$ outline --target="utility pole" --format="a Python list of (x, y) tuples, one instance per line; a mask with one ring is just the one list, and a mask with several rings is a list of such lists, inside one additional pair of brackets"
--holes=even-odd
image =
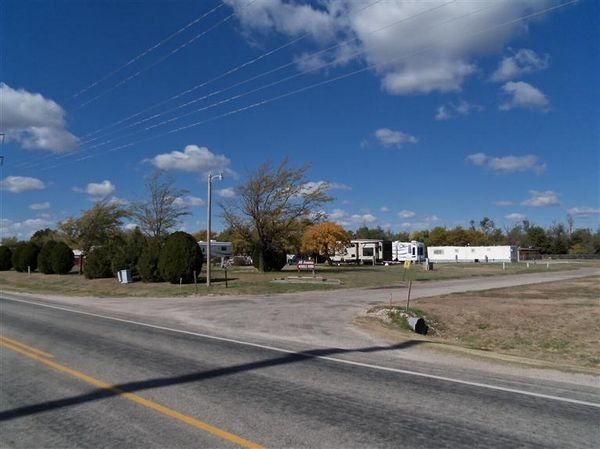
[(217, 175), (208, 174), (208, 196), (207, 203), (208, 203), (207, 218), (206, 258), (207, 265), (206, 272), (206, 284), (209, 288), (211, 284), (211, 214), (212, 180), (216, 178), (221, 181), (223, 180), (223, 176), (222, 172)]

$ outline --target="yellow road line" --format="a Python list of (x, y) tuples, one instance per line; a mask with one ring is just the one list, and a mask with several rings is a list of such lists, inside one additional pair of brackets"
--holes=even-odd
[(3, 346), (50, 367), (102, 389), (110, 391), (121, 397), (175, 419), (220, 438), (249, 449), (267, 449), (263, 446), (192, 417), (176, 411), (153, 401), (144, 398), (136, 394), (128, 392), (119, 388), (102, 381), (78, 371), (43, 357), (37, 354), (43, 352), (38, 350), (32, 351), (22, 348), (23, 345), (17, 345), (12, 343), (5, 337), (3, 337), (0, 346)]
[(10, 338), (0, 334), (0, 341), (4, 341), (15, 346), (21, 347), (25, 350), (43, 357), (50, 358), (55, 358), (52, 354), (42, 351), (36, 348), (30, 346), (26, 344)]

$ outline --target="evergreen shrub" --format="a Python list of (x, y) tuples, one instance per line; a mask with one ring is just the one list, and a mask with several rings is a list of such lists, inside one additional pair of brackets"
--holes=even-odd
[(54, 246), (50, 256), (50, 260), (53, 272), (57, 274), (67, 274), (73, 269), (75, 261), (74, 255), (72, 250), (66, 243), (58, 241)]
[(10, 270), (13, 266), (12, 261), (12, 253), (11, 249), (7, 246), (2, 245), (1, 247), (0, 245), (0, 271), (6, 271)]
[(113, 274), (111, 266), (111, 260), (112, 254), (108, 247), (96, 247), (87, 255), (84, 270), (84, 274), (87, 279), (91, 279), (108, 278), (113, 277)]
[(162, 278), (171, 283), (179, 283), (181, 278), (182, 283), (190, 283), (194, 281), (194, 270), (198, 275), (202, 267), (203, 257), (202, 251), (193, 236), (182, 231), (178, 231), (168, 236), (163, 247), (160, 252), (158, 268)]

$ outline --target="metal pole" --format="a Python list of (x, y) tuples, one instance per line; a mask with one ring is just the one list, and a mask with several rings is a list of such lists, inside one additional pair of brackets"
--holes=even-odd
[(212, 191), (211, 187), (212, 183), (212, 176), (209, 172), (208, 179), (208, 197), (207, 201), (208, 205), (207, 218), (207, 227), (206, 250), (206, 261), (207, 265), (206, 270), (206, 284), (209, 288), (211, 284), (211, 267), (210, 263), (211, 251), (211, 199)]
[(219, 175), (213, 175), (209, 173), (208, 178), (208, 193), (207, 204), (208, 202), (207, 211), (207, 228), (206, 251), (207, 273), (206, 284), (209, 288), (211, 284), (211, 208), (212, 186), (212, 178), (218, 178), (219, 180), (223, 180), (223, 176), (221, 172)]

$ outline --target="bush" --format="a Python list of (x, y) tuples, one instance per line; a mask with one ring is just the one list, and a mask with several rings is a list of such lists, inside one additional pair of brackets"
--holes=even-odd
[(12, 253), (11, 249), (7, 246), (2, 245), (1, 247), (0, 245), (0, 271), (6, 271), (11, 269), (13, 265), (12, 262)]
[(150, 241), (142, 251), (138, 261), (137, 268), (140, 278), (145, 282), (158, 282), (163, 281), (158, 266), (161, 247), (159, 243), (155, 241)]
[(136, 278), (139, 274), (138, 267), (138, 263), (142, 252), (146, 246), (146, 239), (137, 227), (133, 232), (124, 236), (111, 243), (110, 247), (113, 254), (112, 261), (112, 270), (115, 275), (119, 271), (125, 269), (130, 270), (132, 277)]
[(28, 270), (35, 271), (37, 268), (37, 258), (41, 248), (35, 243), (30, 241), (31, 242), (19, 242), (15, 248), (11, 258), (13, 266), (17, 272), (27, 272)]
[(158, 267), (161, 277), (170, 283), (179, 283), (181, 281), (185, 283), (189, 283), (194, 281), (194, 271), (199, 274), (202, 268), (203, 256), (202, 251), (193, 236), (182, 231), (178, 231), (168, 236), (163, 247), (160, 252)]
[(37, 262), (40, 273), (47, 274), (53, 274), (54, 272), (51, 261), (51, 255), (53, 250), (57, 243), (57, 242), (53, 240), (49, 240), (45, 243), (44, 243), (38, 255)]
[[(265, 272), (281, 271), (286, 264), (287, 260), (286, 252), (281, 250), (277, 250), (272, 248), (264, 249), (264, 258), (263, 263)], [(259, 269), (259, 251), (256, 249), (253, 254), (252, 258), (253, 264), (255, 268)]]
[(98, 247), (94, 249), (87, 255), (84, 270), (84, 274), (87, 279), (91, 279), (108, 278), (113, 277), (111, 266), (111, 260), (112, 254), (108, 247)]
[(57, 274), (68, 274), (73, 268), (75, 260), (73, 252), (69, 246), (63, 242), (56, 242), (53, 248), (50, 256), (50, 260), (53, 272)]

